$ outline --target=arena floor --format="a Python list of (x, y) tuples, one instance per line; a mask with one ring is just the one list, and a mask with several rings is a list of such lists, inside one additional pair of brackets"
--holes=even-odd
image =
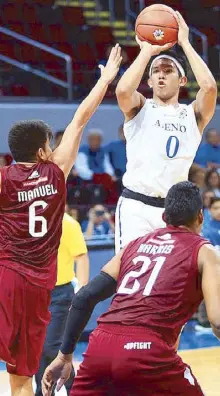
[[(182, 334), (180, 345), (180, 354), (185, 362), (187, 362), (191, 366), (194, 373), (199, 381), (206, 396), (215, 396), (220, 395), (220, 342), (211, 334), (205, 334), (197, 333), (194, 328), (195, 324), (195, 321), (190, 321), (185, 328)], [(0, 362), (0, 396), (10, 396), (7, 374), (5, 370), (5, 365)], [(82, 352), (86, 349), (87, 343), (80, 343), (77, 347), (75, 355), (75, 363), (76, 369), (82, 359)], [(61, 390), (58, 395), (61, 396), (66, 396), (65, 390)]]

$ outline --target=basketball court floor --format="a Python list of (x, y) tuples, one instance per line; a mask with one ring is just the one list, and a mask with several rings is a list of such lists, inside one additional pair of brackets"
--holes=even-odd
[[(205, 334), (199, 333), (195, 331), (195, 321), (190, 321), (185, 328), (182, 334), (179, 351), (184, 361), (190, 365), (195, 375), (199, 381), (206, 396), (220, 396), (220, 342), (211, 334), (213, 333)], [(5, 365), (0, 362), (0, 396), (10, 396), (7, 374), (5, 370)], [(79, 343), (74, 356), (76, 369), (82, 359), (82, 354), (85, 350), (87, 346), (87, 343)], [(60, 396), (65, 396), (66, 394), (64, 389), (57, 394)]]

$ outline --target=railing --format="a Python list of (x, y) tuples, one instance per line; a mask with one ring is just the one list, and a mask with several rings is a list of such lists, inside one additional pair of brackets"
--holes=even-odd
[(218, 51), (218, 66), (220, 72), (220, 45), (216, 45), (214, 48)]
[(57, 57), (65, 60), (66, 65), (66, 69), (67, 81), (64, 81), (55, 77), (54, 77), (47, 73), (31, 66), (27, 64), (22, 63), (19, 61), (9, 57), (1, 54), (1, 46), (0, 49), (0, 60), (21, 69), (26, 72), (29, 72), (46, 80), (52, 83), (67, 89), (67, 94), (68, 100), (72, 101), (72, 58), (68, 55), (60, 51), (54, 49), (35, 40), (29, 38), (25, 36), (8, 29), (0, 26), (0, 32), (12, 37), (17, 40), (30, 45), (41, 50), (49, 53)]
[(201, 39), (202, 45), (202, 53), (201, 55), (204, 61), (208, 64), (208, 40), (206, 35), (201, 32), (197, 29), (193, 27), (190, 27), (190, 35), (192, 40), (193, 38), (193, 36), (199, 37)]

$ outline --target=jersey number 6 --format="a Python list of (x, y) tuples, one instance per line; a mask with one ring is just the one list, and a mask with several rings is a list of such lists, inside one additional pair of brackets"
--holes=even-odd
[[(164, 263), (166, 259), (166, 257), (162, 257), (162, 256), (156, 258), (151, 261), (149, 257), (143, 256), (142, 257), (141, 255), (132, 260), (134, 265), (135, 265), (139, 262), (143, 262), (142, 267), (137, 271), (131, 271), (125, 275), (119, 288), (117, 292), (117, 293), (124, 294), (132, 294), (138, 291), (140, 287), (140, 282), (136, 279), (146, 272), (152, 262), (155, 262), (155, 264), (150, 275), (143, 292), (144, 297), (145, 296), (149, 296), (152, 290), (154, 284)], [(126, 286), (130, 278), (135, 278), (135, 280), (132, 287), (127, 288), (129, 287)]]
[[(47, 232), (47, 220), (42, 216), (37, 216), (36, 213), (36, 208), (40, 208), (44, 209), (46, 208), (48, 204), (44, 201), (42, 199), (31, 204), (29, 208), (29, 232), (32, 237), (43, 237)], [(36, 223), (41, 223), (41, 230), (39, 231), (35, 231)]]

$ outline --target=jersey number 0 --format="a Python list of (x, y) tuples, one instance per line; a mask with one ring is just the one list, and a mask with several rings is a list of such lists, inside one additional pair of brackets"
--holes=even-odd
[[(118, 289), (117, 293), (124, 294), (132, 294), (138, 291), (140, 287), (140, 282), (136, 279), (146, 272), (151, 264), (151, 263), (155, 262), (155, 264), (150, 275), (148, 280), (145, 286), (143, 293), (144, 296), (149, 296), (152, 290), (154, 284), (164, 263), (166, 259), (166, 257), (157, 257), (151, 261), (149, 257), (143, 256), (140, 255), (133, 259), (133, 264), (135, 265), (140, 262), (143, 262), (142, 266), (139, 270), (135, 271), (131, 271), (125, 275), (119, 288)], [(132, 287), (127, 288), (127, 284), (130, 278), (135, 278), (134, 282)]]
[[(44, 209), (46, 208), (48, 204), (44, 201), (42, 199), (31, 204), (29, 208), (29, 232), (32, 237), (43, 237), (47, 232), (47, 220), (42, 216), (37, 216), (36, 213), (36, 209), (39, 208)], [(36, 225), (36, 223), (41, 224), (41, 230), (39, 231), (35, 231)]]

